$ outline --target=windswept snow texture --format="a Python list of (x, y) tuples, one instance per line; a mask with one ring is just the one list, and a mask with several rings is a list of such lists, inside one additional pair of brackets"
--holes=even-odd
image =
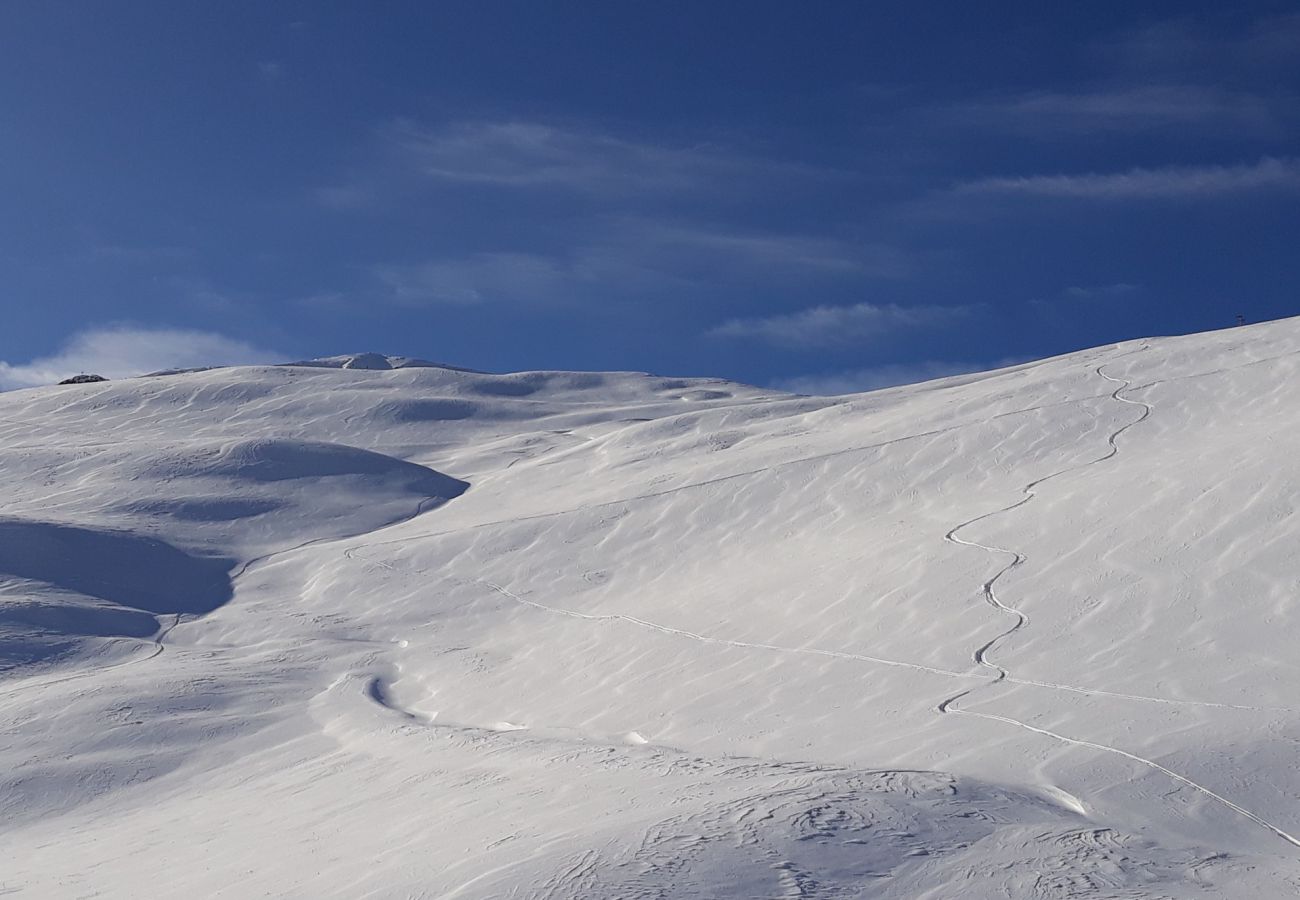
[(849, 397), (798, 398), (715, 380), (562, 372), (491, 375), (368, 354), (281, 367), (229, 368), (0, 395), (0, 466), (7, 489), (0, 534), (0, 891), (35, 897), (1040, 898), (1279, 898), (1300, 896), (1300, 453), (1300, 320), (1186, 337), (1132, 342), (993, 372)]

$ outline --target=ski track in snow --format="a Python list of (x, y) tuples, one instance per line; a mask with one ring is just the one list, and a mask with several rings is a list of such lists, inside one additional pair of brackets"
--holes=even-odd
[[(727, 638), (705, 635), (624, 614), (612, 613), (603, 614), (587, 613), (530, 600), (494, 582), (480, 581), (478, 583), (513, 601), (552, 614), (588, 621), (622, 622), (642, 628), (707, 644), (791, 654), (815, 655), (914, 670), (946, 677), (966, 679), (981, 678), (977, 673), (956, 671), (900, 660), (814, 647), (798, 647), (741, 641)], [(1293, 707), (1255, 706), (1189, 699), (1177, 699), (1095, 689), (1038, 680), (1017, 678), (1008, 673), (1000, 680), (1010, 684), (1017, 684), (1073, 693), (1160, 704), (1237, 710), (1255, 712), (1291, 712)], [(391, 566), (379, 560), (369, 560), (371, 564), (392, 570)], [(356, 547), (347, 549), (348, 558), (356, 558)]]
[(1121, 396), (1130, 382), (1107, 375), (1102, 364), (1095, 368), (1096, 374), (1117, 386), (1110, 396), (1116, 401), (1141, 407), (1140, 415), (1111, 434), (1108, 439), (1109, 450), (1097, 459), (1067, 468), (1032, 481), (1022, 489), (1023, 498), (1009, 505), (973, 518), (956, 526), (945, 535), (945, 539), (956, 544), (977, 548), (990, 553), (1011, 556), (1012, 560), (983, 583), (982, 590), (986, 602), (1000, 612), (1011, 616), (1016, 620), (1011, 626), (979, 647), (972, 656), (976, 663), (995, 672), (995, 677), (983, 685), (964, 690), (944, 700), (937, 708), (938, 713), (970, 716), (1004, 723), (1068, 744), (1116, 755), (1147, 767), (1199, 792), (1269, 831), (1299, 849), (1300, 839), (1267, 820), (1210, 789), (1152, 760), (1112, 746), (1071, 737), (1004, 716), (963, 709), (956, 704), (975, 693), (1012, 680), (1008, 670), (990, 658), (991, 652), (1003, 641), (1029, 624), (1029, 617), (1017, 608), (1004, 604), (996, 595), (995, 584), (1002, 577), (1025, 562), (1028, 557), (1017, 551), (985, 544), (959, 537), (958, 532), (981, 521), (1010, 512), (1027, 504), (1036, 497), (1035, 489), (1049, 480), (1114, 459), (1119, 454), (1118, 437), (1147, 419), (1153, 410), (1149, 404)]
[(42, 688), (95, 676), (111, 671), (145, 663), (155, 659), (165, 651), (165, 638), (182, 622), (183, 614), (170, 614), (171, 622), (161, 626), (155, 637), (142, 639), (118, 638), (120, 640), (139, 640), (142, 644), (151, 645), (151, 651), (141, 656), (135, 656), (106, 665), (84, 669), (73, 673), (42, 679), (38, 676), (30, 679), (16, 679), (0, 682), (0, 697), (13, 696), (25, 689)]
[[(1000, 683), (1019, 684), (1069, 692), (1143, 702), (1264, 712), (1289, 711), (1289, 707), (1265, 707), (1156, 697), (1080, 687), (1016, 677), (989, 657), (994, 648), (1030, 623), (1027, 614), (1002, 602), (996, 594), (995, 583), (1027, 560), (1020, 552), (963, 539), (958, 532), (979, 522), (1018, 509), (1034, 499), (1036, 488), (1051, 480), (1114, 459), (1119, 453), (1118, 438), (1150, 416), (1152, 409), (1148, 404), (1121, 396), (1131, 383), (1105, 374), (1104, 363), (1093, 369), (1098, 376), (1118, 386), (1109, 395), (1113, 400), (1142, 408), (1140, 416), (1108, 435), (1108, 450), (1103, 456), (1039, 477), (1022, 488), (1023, 497), (1010, 505), (977, 516), (952, 528), (944, 537), (949, 542), (1011, 557), (1011, 561), (982, 584), (985, 602), (1016, 620), (1010, 627), (981, 645), (973, 655), (974, 663), (995, 673), (993, 680), (962, 691), (944, 700), (936, 709), (939, 713), (970, 716), (1006, 723), (1064, 743), (1121, 756), (1159, 772), (1199, 792), (1299, 848), (1300, 839), (1206, 787), (1150, 759), (1110, 746), (1074, 738), (1007, 717), (964, 709), (956, 705), (958, 701)], [(550, 613), (588, 621), (624, 622), (635, 626), (707, 644), (782, 653), (815, 655), (908, 669), (946, 677), (969, 679), (978, 675), (874, 656), (810, 647), (792, 647), (709, 636), (623, 614), (592, 614), (548, 605), (527, 599), (496, 583), (483, 581), (484, 586), (518, 603)], [(714, 482), (703, 482), (672, 489), (681, 490)], [(840, 453), (875, 449), (863, 447)]]
[[(1178, 699), (1084, 687), (1017, 677), (987, 661), (987, 653), (998, 643), (1028, 622), (1023, 613), (1001, 604), (991, 586), (1000, 578), (1025, 560), (1016, 552), (961, 539), (955, 532), (983, 520), (1015, 509), (1033, 499), (1033, 489), (1049, 480), (1109, 460), (1119, 452), (1115, 439), (1147, 418), (1151, 411), (1148, 405), (1118, 395), (1130, 385), (1103, 373), (1104, 364), (1093, 369), (1099, 376), (1121, 386), (1108, 394), (1091, 395), (1071, 403), (1103, 397), (1143, 407), (1142, 416), (1108, 436), (1109, 450), (1104, 456), (1043, 476), (1021, 489), (1027, 495), (1012, 505), (972, 518), (949, 531), (945, 538), (949, 542), (1013, 556), (1013, 561), (982, 585), (986, 599), (999, 610), (1019, 617), (1015, 625), (979, 648), (974, 659), (981, 667), (994, 669), (998, 676), (990, 684), (1003, 682), (1072, 693), (1159, 704), (1259, 712), (1290, 712), (1292, 707), (1259, 706), (1190, 699)], [(590, 621), (618, 621), (707, 644), (783, 653), (812, 655), (871, 663), (960, 679), (979, 678), (975, 673), (950, 670), (901, 660), (813, 647), (797, 647), (740, 641), (722, 637), (709, 636), (623, 614), (591, 614), (530, 600), (496, 583), (481, 581), (484, 586), (521, 604), (553, 614)], [(517, 518), (470, 525), (469, 530), (568, 515), (657, 498), (732, 480), (767, 473), (776, 468), (804, 464), (846, 454), (867, 452), (907, 441), (944, 434), (976, 423), (969, 423), (893, 438), (887, 441), (784, 461), (774, 466), (722, 476), (640, 495)], [(344, 555), (353, 560), (362, 549), (398, 545), (458, 534), (456, 529), (346, 547)], [(1037, 406), (1000, 413), (996, 418), (1018, 415), (1041, 408)], [(976, 689), (972, 688), (944, 702), (950, 703)], [(371, 558), (373, 564), (392, 570), (388, 564)], [(1141, 352), (1145, 346), (1130, 353)]]

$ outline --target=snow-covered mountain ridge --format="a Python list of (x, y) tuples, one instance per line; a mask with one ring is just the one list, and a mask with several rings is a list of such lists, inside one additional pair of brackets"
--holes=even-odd
[(7, 491), (0, 528), (0, 828), (9, 851), (0, 886), (37, 896), (716, 897), (1287, 897), (1300, 893), (1300, 544), (1297, 539), (1300, 319), (1211, 333), (1131, 342), (1002, 370), (843, 398), (796, 397), (721, 381), (616, 373), (483, 373), (369, 354), (277, 367), (230, 368), (0, 394), (0, 465)]

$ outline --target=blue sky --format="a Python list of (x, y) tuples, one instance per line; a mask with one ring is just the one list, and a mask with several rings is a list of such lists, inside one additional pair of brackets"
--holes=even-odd
[(1182, 333), (1300, 313), (1300, 14), (1291, 3), (1205, 3), (589, 2), (66, 2), (51, 0), (0, 7), (0, 388), (41, 382), (70, 368), (118, 373), (177, 365), (278, 360), (372, 350), (488, 369), (627, 369), (729, 378), (808, 391), (846, 391), (995, 365), (1148, 334)]

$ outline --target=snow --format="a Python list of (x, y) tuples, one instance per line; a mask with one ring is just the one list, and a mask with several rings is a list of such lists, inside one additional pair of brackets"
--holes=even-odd
[(8, 493), (0, 526), (0, 890), (41, 897), (229, 896), (342, 897), (1289, 897), (1300, 893), (1300, 613), (1297, 540), (1300, 319), (1205, 334), (1129, 342), (1002, 370), (847, 397), (803, 398), (720, 381), (618, 373), (535, 372), (493, 375), (367, 353), (280, 367), (225, 368), (0, 394), (0, 466)]
[(374, 370), (384, 370), (415, 367), (434, 368), (443, 368), (455, 371), (472, 372), (471, 370), (416, 358), (388, 356), (372, 352), (365, 353), (324, 357), (287, 364), (292, 366)]

